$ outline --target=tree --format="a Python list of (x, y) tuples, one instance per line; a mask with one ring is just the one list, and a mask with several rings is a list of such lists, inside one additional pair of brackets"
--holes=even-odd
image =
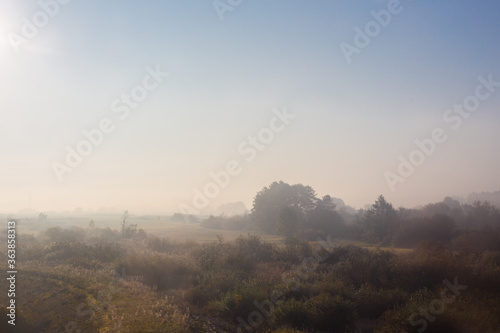
[(305, 222), (304, 218), (308, 212), (314, 209), (318, 200), (314, 190), (309, 186), (305, 186), (301, 184), (290, 185), (281, 181), (279, 182), (273, 182), (269, 187), (265, 187), (255, 196), (251, 215), (252, 220), (260, 230), (270, 234), (275, 234), (278, 230), (278, 225), (280, 212), (285, 207), (290, 207), (296, 210), (299, 219), (296, 224), (299, 226)]
[(364, 232), (362, 236), (366, 241), (373, 242), (388, 241), (390, 238), (390, 233), (393, 233), (397, 224), (397, 213), (392, 204), (388, 203), (382, 195), (380, 195), (371, 208), (366, 211), (363, 220), (363, 226)]
[(472, 228), (479, 228), (485, 226), (500, 227), (500, 211), (494, 206), (490, 202), (486, 201), (481, 202), (479, 201), (475, 201), (472, 206), (467, 206), (466, 222), (466, 226)]
[(278, 229), (279, 233), (283, 235), (288, 239), (292, 238), (295, 234), (298, 226), (301, 220), (300, 215), (296, 208), (285, 206), (280, 210), (278, 220)]
[(307, 222), (307, 228), (315, 230), (320, 230), (324, 236), (330, 235), (334, 237), (340, 237), (345, 235), (346, 231), (346, 227), (343, 219), (336, 210), (336, 205), (333, 199), (329, 195), (325, 195), (322, 199), (318, 200), (315, 208), (308, 213)]

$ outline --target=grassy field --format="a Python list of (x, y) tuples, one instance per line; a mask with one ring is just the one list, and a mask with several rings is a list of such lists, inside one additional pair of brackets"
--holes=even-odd
[[(154, 235), (154, 236), (167, 238), (170, 240), (182, 242), (185, 241), (193, 241), (203, 243), (216, 240), (218, 235), (222, 235), (225, 240), (232, 241), (242, 234), (248, 233), (246, 232), (227, 230), (217, 230), (204, 228), (197, 224), (188, 224), (181, 222), (144, 221), (138, 223), (139, 227), (146, 231), (147, 235)], [(259, 236), (265, 241), (273, 243), (281, 242), (283, 236), (277, 236), (261, 234)], [(253, 231), (248, 231), (251, 233), (256, 233)]]
[[(473, 256), (431, 245), (413, 250), (378, 247), (357, 241), (331, 239), (326, 242), (295, 240), (283, 241), (282, 237), (244, 232), (207, 229), (195, 224), (176, 223), (152, 219), (133, 219), (146, 234), (138, 232), (128, 238), (118, 228), (98, 227), (58, 228), (43, 227), (38, 237), (19, 235), (16, 241), (18, 251), (16, 297), (18, 323), (23, 332), (149, 332), (210, 333), (233, 332), (251, 325), (255, 332), (271, 333), (286, 332), (416, 332), (423, 328), (421, 309), (427, 309), (441, 298), (445, 279), (464, 286), (456, 297), (447, 294), (446, 310), (428, 324), (427, 332), (498, 332), (500, 314), (498, 280), (500, 276), (500, 252), (485, 252)], [(5, 318), (7, 301), (6, 294), (0, 294), (0, 303)], [(416, 312), (421, 320), (417, 325), (407, 319)], [(10, 332), (11, 327), (4, 321), (0, 326), (0, 332)], [(3, 290), (8, 290), (6, 279), (0, 285)], [(1, 261), (8, 262), (5, 253), (0, 255)]]

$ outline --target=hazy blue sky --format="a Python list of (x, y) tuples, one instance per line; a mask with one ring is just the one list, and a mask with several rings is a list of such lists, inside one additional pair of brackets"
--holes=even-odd
[[(219, 16), (212, 1), (117, 1), (75, 0), (54, 7), (54, 1), (42, 0), (48, 15), (37, 1), (2, 0), (0, 7), (0, 212), (15, 212), (30, 206), (37, 211), (111, 208), (136, 212), (173, 212), (183, 203), (193, 207), (194, 188), (202, 190), (211, 180), (209, 173), (223, 170), (231, 159), (239, 162), (239, 174), (231, 176), (230, 184), (207, 200), (210, 208), (226, 202), (243, 201), (249, 209), (255, 193), (275, 180), (311, 185), (320, 196), (327, 194), (344, 199), (346, 203), (358, 208), (382, 195), (397, 206), (412, 206), (441, 200), (447, 195), (464, 195), (474, 191), (500, 190), (500, 86), (479, 87), (479, 77), (500, 83), (500, 1), (423, 1), (350, 1), (244, 0)], [(64, 165), (68, 146), (74, 149), (85, 137), (81, 131), (97, 128), (103, 118), (108, 118), (114, 127), (81, 163), (59, 179), (54, 171), (54, 161)], [(395, 183), (392, 191), (385, 177), (387, 171), (398, 176), (399, 155), (408, 158), (417, 147), (414, 141), (430, 138), (434, 128), (441, 128), (446, 137), (404, 181)], [(150, 91), (134, 110), (120, 101), (121, 95), (147, 91), (139, 87), (149, 71), (169, 72), (157, 80), (145, 78)], [(467, 118), (446, 111), (474, 95), (478, 89), (483, 100)], [(282, 129), (270, 140), (268, 129), (262, 132), (268, 143), (251, 155), (249, 136), (255, 136), (271, 123)], [(358, 47), (348, 63), (340, 45), (355, 45), (356, 27), (372, 35), (369, 45), (358, 35)], [(277, 126), (275, 111), (285, 109), (296, 117), (287, 124)], [(381, 16), (381, 26), (370, 12), (387, 11), (392, 17)]]

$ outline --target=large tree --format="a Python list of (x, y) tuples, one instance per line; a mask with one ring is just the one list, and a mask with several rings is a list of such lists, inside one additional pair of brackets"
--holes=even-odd
[[(274, 234), (280, 231), (279, 225), (280, 221), (280, 215), (286, 207), (293, 209), (296, 215), (294, 223), (298, 227), (305, 223), (305, 218), (309, 212), (315, 208), (318, 201), (315, 191), (309, 186), (305, 186), (301, 184), (290, 185), (282, 181), (278, 182), (273, 182), (269, 187), (265, 187), (260, 191), (255, 196), (251, 215), (252, 219), (258, 228), (267, 233)], [(287, 214), (281, 217), (282, 220)]]

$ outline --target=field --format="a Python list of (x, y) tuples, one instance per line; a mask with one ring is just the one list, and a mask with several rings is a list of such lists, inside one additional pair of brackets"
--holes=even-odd
[[(387, 246), (383, 247), (354, 240), (324, 238), (314, 241), (287, 239), (281, 236), (208, 229), (196, 224), (164, 222), (153, 219), (131, 220), (145, 231), (128, 234), (116, 229), (95, 225), (78, 228), (51, 227), (27, 233), (30, 223), (20, 223), (24, 232), (18, 235), (18, 276), (16, 284), (17, 331), (2, 321), (1, 332), (300, 332), (498, 332), (500, 325), (500, 288), (500, 252), (486, 252), (473, 255), (454, 251), (438, 243), (429, 243), (413, 249), (400, 249)], [(4, 310), (7, 304), (5, 296), (1, 293), (0, 300)], [(4, 280), (0, 288), (8, 289)]]

